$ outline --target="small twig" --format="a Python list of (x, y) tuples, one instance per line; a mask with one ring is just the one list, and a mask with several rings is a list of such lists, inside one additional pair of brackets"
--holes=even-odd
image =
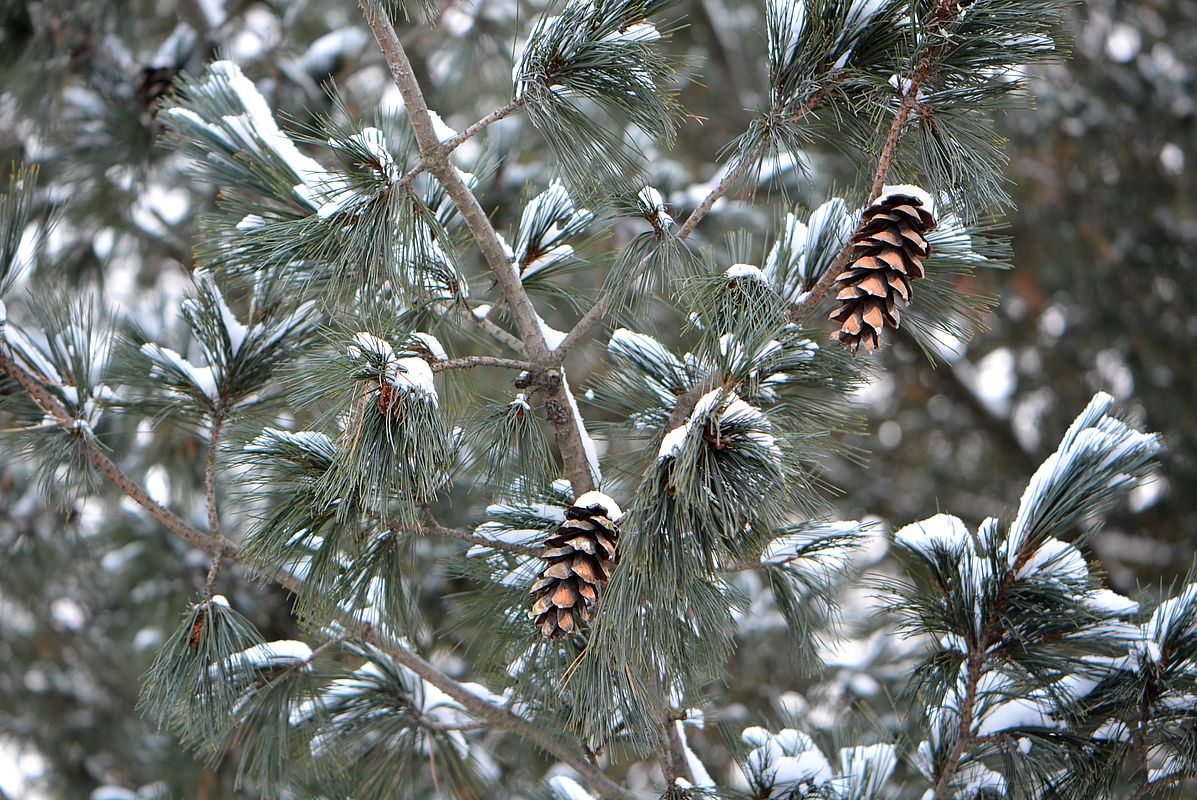
[(469, 309), (455, 303), (439, 302), (434, 305), (443, 313), (454, 316), (476, 328), (482, 333), (502, 343), (514, 352), (525, 353), (525, 347), (523, 342), (490, 320), (478, 316)]
[(429, 520), (426, 524), (407, 524), (374, 510), (364, 510), (365, 516), (382, 524), (394, 535), (411, 534), (423, 536), (435, 536), (454, 539), (474, 545), (483, 546), (520, 555), (537, 555), (538, 549), (527, 546), (494, 540), (464, 530), (443, 526), (428, 514)]
[(236, 546), (206, 533), (187, 522), (151, 498), (146, 490), (132, 479), (103, 452), (95, 441), (84, 435), (76, 425), (76, 421), (48, 390), (0, 347), (0, 368), (19, 382), (28, 395), (61, 426), (74, 436), (86, 457), (96, 469), (159, 522), (188, 543), (212, 554), (220, 553), (231, 558), (240, 551)]
[[(523, 106), (523, 100), (515, 100), (507, 105), (490, 113), (475, 122), (459, 133), (442, 143), (446, 156), (490, 125), (509, 116)], [(416, 177), (428, 170), (422, 158), (416, 165), (409, 170), (396, 182), (396, 187), (409, 186)]]
[(458, 369), (467, 369), (479, 367), (494, 367), (519, 370), (532, 370), (535, 366), (529, 362), (513, 359), (485, 356), (467, 356), (443, 361), (432, 362), (430, 366), (433, 372), (439, 372)]

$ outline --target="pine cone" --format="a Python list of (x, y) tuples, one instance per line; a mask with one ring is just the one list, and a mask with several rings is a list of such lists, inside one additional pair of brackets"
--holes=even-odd
[(596, 493), (588, 493), (577, 499), (566, 512), (566, 519), (546, 542), (542, 560), (547, 564), (530, 590), (537, 597), (530, 614), (546, 637), (556, 639), (579, 631), (583, 623), (590, 622), (592, 612), (609, 580), (618, 556), (617, 546), (619, 509), (614, 503), (590, 502), (588, 495), (606, 498)]
[(930, 254), (930, 247), (923, 235), (935, 227), (935, 219), (920, 197), (898, 190), (886, 192), (863, 212), (861, 225), (852, 242), (852, 262), (835, 280), (843, 286), (835, 298), (842, 304), (829, 317), (842, 325), (834, 337), (855, 352), (863, 346), (867, 352), (879, 346), (884, 327), (898, 328), (901, 318), (897, 303), (908, 304), (912, 296), (911, 281), (924, 277), (923, 260)]
[(140, 72), (136, 81), (135, 92), (138, 102), (149, 111), (152, 117), (157, 115), (158, 108), (163, 98), (172, 94), (174, 89), (173, 82), (181, 70), (176, 67), (162, 67), (158, 68), (146, 66)]

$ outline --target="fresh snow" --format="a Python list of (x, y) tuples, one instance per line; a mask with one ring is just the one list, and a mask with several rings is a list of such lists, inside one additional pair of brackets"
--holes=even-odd
[(436, 361), (445, 361), (449, 359), (443, 346), (438, 338), (431, 334), (423, 332), (413, 332), (410, 337), (419, 341), (427, 348)]
[(306, 643), (294, 640), (279, 640), (256, 645), (228, 657), (225, 661), (226, 668), (267, 668), (281, 665), (290, 666), (310, 661), (314, 653)]
[(144, 343), (140, 350), (155, 364), (153, 371), (171, 367), (181, 374), (199, 391), (214, 402), (219, 396), (216, 377), (211, 366), (197, 366), (174, 350), (154, 343)]
[(588, 432), (564, 371), (561, 371), (562, 385), (561, 389), (568, 403), (577, 429), (581, 438), (583, 448), (593, 480), (597, 484), (601, 484), (602, 478), (597, 450), (594, 442)]
[(661, 194), (656, 188), (647, 185), (638, 194), (638, 198), (646, 215), (655, 219), (659, 227), (666, 228), (674, 224), (674, 219), (668, 213)]
[(746, 264), (734, 264), (725, 271), (725, 275), (729, 280), (739, 278), (746, 278), (756, 280), (768, 285), (768, 280), (764, 272), (759, 268), (755, 266)]
[(912, 185), (903, 185), (888, 185), (884, 186), (881, 193), (875, 202), (879, 204), (891, 197), (897, 195), (911, 196), (920, 200), (924, 208), (934, 215), (935, 211), (935, 204), (933, 199), (930, 194), (920, 187)]
[(353, 338), (354, 343), (347, 348), (351, 357), (360, 358), (367, 354), (382, 364), (382, 378), (392, 388), (420, 396), (435, 404), (439, 402), (432, 369), (424, 359), (417, 357), (398, 357), (390, 343), (368, 332), (358, 332)]
[(1017, 574), (1017, 578), (1026, 578), (1034, 576), (1073, 583), (1083, 583), (1088, 580), (1090, 573), (1088, 565), (1080, 551), (1073, 545), (1054, 538), (1047, 538), (1019, 570)]
[(911, 524), (899, 530), (895, 535), (895, 542), (913, 552), (933, 559), (933, 553), (938, 550), (953, 553), (961, 553), (966, 549), (971, 549), (971, 540), (969, 532), (964, 523), (957, 517), (945, 514), (939, 514), (925, 520)]
[(623, 513), (619, 505), (608, 495), (599, 491), (593, 490), (585, 492), (574, 500), (574, 506), (586, 508), (594, 505), (598, 505), (606, 509), (606, 516), (613, 521), (616, 521), (622, 517)]

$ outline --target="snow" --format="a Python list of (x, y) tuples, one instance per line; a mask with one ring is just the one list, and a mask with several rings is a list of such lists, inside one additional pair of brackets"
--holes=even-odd
[(1088, 565), (1080, 551), (1073, 545), (1054, 538), (1047, 538), (1036, 551), (1018, 571), (1017, 577), (1023, 579), (1034, 576), (1072, 583), (1085, 583), (1089, 578), (1090, 573)]
[(877, 797), (897, 766), (896, 748), (893, 744), (879, 743), (872, 745), (843, 748), (838, 752), (838, 774), (835, 780), (835, 796), (846, 798)]
[(256, 645), (232, 655), (225, 660), (225, 667), (235, 669), (255, 668), (262, 669), (283, 665), (288, 666), (303, 664), (311, 660), (314, 652), (307, 644), (294, 640), (279, 640)]
[(448, 360), (447, 353), (438, 338), (431, 334), (423, 332), (413, 332), (410, 337), (418, 340), (432, 355), (436, 361), (444, 361)]
[(555, 350), (567, 337), (568, 333), (554, 329), (537, 314), (537, 321), (542, 334), (546, 340), (546, 344), (550, 352)]
[(694, 787), (715, 789), (715, 783), (704, 765), (689, 745), (683, 720), (678, 720), (674, 723), (678, 738), (682, 745), (684, 755), (691, 774), (694, 780)]
[[(758, 786), (784, 791), (797, 788), (802, 784), (818, 785), (830, 781), (833, 775), (830, 763), (808, 735), (793, 729), (783, 729), (775, 735), (757, 728), (745, 730), (742, 736), (748, 744), (761, 743), (747, 755), (746, 766)], [(749, 741), (750, 730), (753, 741)]]
[(155, 365), (155, 370), (171, 367), (179, 373), (201, 393), (215, 402), (219, 396), (216, 377), (211, 366), (197, 366), (172, 349), (163, 347), (155, 343), (144, 343), (140, 349)]
[(236, 224), (235, 229), (239, 231), (245, 232), (259, 228), (265, 224), (265, 220), (262, 216), (255, 214), (247, 214)]
[(564, 372), (561, 372), (562, 384), (561, 390), (569, 405), (576, 428), (579, 433), (584, 451), (593, 480), (597, 484), (601, 484), (602, 478), (597, 450), (594, 442), (587, 430), (576, 401)]
[[(280, 130), (267, 103), (252, 81), (245, 77), (238, 66), (231, 61), (221, 60), (212, 63), (209, 68), (210, 74), (223, 80), (234, 92), (247, 112), (236, 119), (243, 122), (279, 155), (301, 181), (306, 183), (326, 177), (328, 173), (318, 162), (300, 152), (291, 139)], [(226, 123), (234, 118), (224, 117)]]
[(226, 597), (221, 594), (216, 594), (211, 597), (209, 602), (214, 605), (221, 606), (227, 608), (229, 607), (229, 603)]
[(887, 185), (883, 187), (881, 193), (874, 204), (879, 204), (891, 197), (897, 195), (903, 195), (916, 198), (921, 201), (922, 207), (931, 213), (935, 214), (935, 203), (930, 194), (921, 188), (913, 185), (901, 184), (897, 185)]
[(248, 328), (238, 320), (226, 303), (211, 273), (205, 269), (200, 269), (193, 274), (197, 285), (201, 285), (211, 293), (218, 307), (224, 327), (227, 333), (230, 344), (230, 353), (235, 356), (239, 351), (249, 332)]
[(368, 354), (372, 361), (380, 362), (382, 370), (381, 379), (394, 389), (420, 396), (437, 405), (440, 400), (435, 387), (434, 372), (424, 359), (417, 357), (398, 357), (390, 343), (370, 333), (362, 331), (354, 335), (352, 344), (346, 349), (351, 356), (359, 359)]
[(1027, 538), (1046, 515), (1058, 509), (1062, 495), (1084, 478), (1090, 496), (1130, 489), (1137, 483), (1125, 470), (1144, 464), (1158, 453), (1161, 446), (1158, 436), (1140, 432), (1108, 414), (1115, 400), (1107, 393), (1098, 393), (1067, 430), (1058, 449), (1047, 458), (1033, 475), (1020, 501), (1018, 512), (1010, 527), (1005, 547), (1011, 562), (1017, 558)]
[(652, 23), (642, 21), (611, 33), (599, 41), (620, 43), (627, 42), (641, 42), (646, 43), (662, 39), (660, 32)]
[(745, 278), (754, 279), (768, 285), (769, 281), (762, 270), (756, 266), (745, 264), (736, 264), (725, 270), (725, 276), (729, 279)]
[(674, 219), (668, 213), (661, 194), (656, 188), (647, 185), (638, 194), (642, 209), (648, 217), (655, 219), (657, 225), (661, 228), (666, 228), (674, 225)]
[(62, 377), (52, 363), (44, 356), (42, 352), (23, 332), (12, 326), (6, 324), (0, 331), (4, 338), (12, 349), (31, 370), (51, 384), (58, 385), (64, 384)]
[(560, 800), (595, 800), (595, 798), (570, 777), (562, 775), (558, 775), (549, 779), (548, 783), (551, 790)]
[(658, 450), (657, 459), (659, 461), (676, 456), (683, 448), (691, 428), (688, 422), (667, 432), (663, 438)]
[(652, 364), (667, 365), (680, 372), (683, 368), (681, 362), (658, 340), (650, 336), (634, 332), (626, 328), (619, 328), (612, 335), (608, 344), (608, 352), (615, 357)]
[(1018, 697), (995, 705), (982, 712), (982, 717), (976, 731), (978, 736), (986, 736), (1014, 728), (1041, 727), (1054, 728), (1059, 726), (1050, 716), (1041, 699), (1026, 697)]
[(598, 505), (606, 509), (606, 516), (613, 521), (619, 520), (623, 515), (621, 508), (609, 495), (596, 490), (592, 490), (584, 493), (574, 500), (574, 506), (584, 508)]
[(911, 524), (899, 530), (895, 535), (895, 542), (913, 552), (932, 559), (936, 551), (951, 553), (963, 553), (965, 549), (971, 549), (971, 537), (965, 524), (957, 517), (945, 514), (939, 514), (925, 520)]

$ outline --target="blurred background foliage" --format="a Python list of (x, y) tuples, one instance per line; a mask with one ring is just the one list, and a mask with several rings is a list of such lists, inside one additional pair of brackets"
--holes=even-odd
[[(1033, 75), (1034, 104), (1004, 117), (1013, 205), (1004, 231), (1013, 241), (1015, 272), (982, 271), (969, 290), (999, 298), (985, 331), (972, 342), (947, 342), (932, 361), (906, 336), (873, 357), (874, 381), (858, 395), (868, 433), (851, 442), (867, 452), (867, 469), (849, 460), (829, 465), (841, 517), (875, 516), (893, 527), (949, 509), (973, 525), (995, 508), (1012, 508), (1027, 478), (1094, 390), (1108, 390), (1169, 445), (1159, 476), (1109, 517), (1090, 545), (1118, 592), (1150, 591), (1185, 574), (1197, 539), (1197, 271), (1197, 2), (1089, 2), (1071, 7), (1072, 58)], [(44, 252), (23, 280), (56, 292), (94, 293), (154, 334), (176, 326), (200, 220), (217, 199), (215, 189), (189, 178), (186, 161), (160, 144), (155, 104), (176, 70), (193, 72), (218, 55), (236, 61), (294, 127), (335, 110), (328, 88), (334, 83), (349, 114), (366, 117), (400, 102), (355, 4), (346, 0), (8, 0), (0, 5), (0, 173), (19, 160), (40, 166), (42, 219), (55, 219)], [(236, 797), (231, 766), (201, 766), (135, 712), (139, 678), (203, 579), (205, 562), (129, 506), (110, 497), (48, 503), (26, 464), (0, 462), (0, 665), (0, 761), (20, 766), (0, 771), (0, 796), (92, 797)], [(682, 212), (704, 196), (721, 148), (743, 130), (765, 89), (763, 3), (689, 0), (678, 6), (669, 46), (684, 64), (680, 96), (688, 114), (670, 153), (649, 152), (653, 184)], [(457, 129), (510, 100), (513, 42), (543, 10), (539, 0), (440, 0), (439, 24), (402, 29), (433, 107)], [(883, 646), (863, 634), (856, 644), (868, 654), (824, 654), (825, 673), (805, 678), (765, 621), (759, 638), (729, 665), (731, 702), (715, 715), (731, 722), (762, 713), (832, 731), (844, 722), (825, 711), (843, 698), (867, 700), (881, 690), (859, 665), (884, 662)], [(703, 223), (701, 245), (732, 260), (724, 233), (746, 229), (760, 237), (776, 229), (786, 200), (811, 208), (851, 177), (848, 159), (830, 151), (803, 153), (805, 172), (784, 164), (762, 176), (755, 203), (725, 202)], [(190, 431), (114, 415), (106, 420), (105, 440), (157, 494), (202, 520), (200, 443)], [(539, 137), (518, 116), (493, 126), (485, 141), (495, 166), (480, 193), (502, 229), (514, 229), (522, 201), (553, 178)], [(287, 596), (242, 580), (232, 593), (269, 639), (292, 636)], [(421, 588), (429, 630), (468, 642), (469, 627), (450, 625), (459, 579), (446, 571), (430, 573)], [(732, 746), (713, 724), (696, 744), (708, 766), (729, 768)], [(593, 349), (574, 357), (575, 384), (586, 385), (605, 367)], [(439, 512), (448, 524), (478, 521), (481, 508), (447, 501)], [(583, 263), (568, 279), (581, 293), (597, 289), (604, 276)], [(549, 323), (573, 319), (568, 301), (558, 299)], [(539, 766), (525, 754), (499, 751), (502, 759)], [(618, 230), (595, 250), (625, 244)], [(846, 622), (868, 631), (849, 604)], [(853, 724), (870, 724), (867, 702)]]

